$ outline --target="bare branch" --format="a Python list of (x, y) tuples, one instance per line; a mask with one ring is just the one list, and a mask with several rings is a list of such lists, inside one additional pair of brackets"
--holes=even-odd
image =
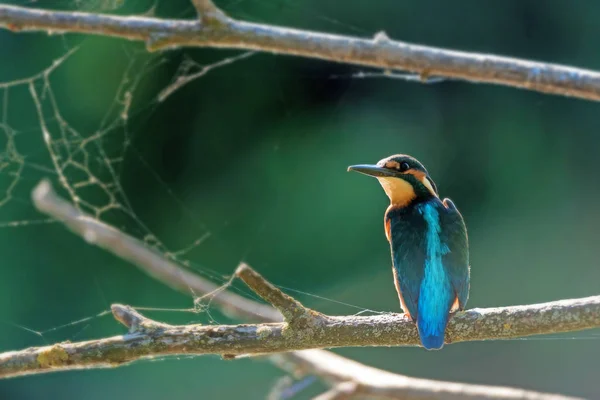
[(124, 306), (119, 304), (115, 304), (111, 306), (111, 308), (114, 318), (121, 323), (128, 328), (129, 328), (130, 332), (134, 332), (138, 330), (139, 327), (143, 325), (144, 321), (149, 320), (129, 306)]
[(129, 333), (147, 332), (152, 330), (156, 330), (162, 328), (169, 328), (173, 326), (155, 321), (144, 316), (131, 307), (129, 306), (118, 304), (113, 304), (110, 308), (115, 319), (129, 329)]
[[(559, 65), (471, 52), (463, 52), (417, 45), (391, 40), (382, 32), (371, 39), (367, 39), (301, 30), (236, 20), (215, 12), (215, 17), (198, 21), (153, 18), (133, 16), (129, 17), (75, 12), (63, 12), (4, 5), (0, 5), (0, 26), (13, 31), (72, 32), (115, 37), (145, 42), (150, 50), (190, 46), (253, 50), (313, 58), (364, 66), (417, 73), (424, 81), (433, 76), (510, 86), (525, 89), (598, 101), (600, 97), (600, 72)], [(194, 4), (201, 15), (207, 8), (209, 17), (213, 4), (206, 0), (195, 0)]]
[(310, 350), (286, 355), (286, 362), (293, 363), (296, 368), (301, 368), (310, 373), (318, 375), (330, 380), (334, 385), (334, 390), (319, 399), (360, 398), (399, 399), (442, 399), (446, 400), (503, 399), (554, 400), (574, 399), (569, 397), (503, 387), (465, 384), (453, 382), (438, 381), (408, 377), (391, 373), (387, 371), (366, 366), (333, 353), (316, 350)]
[[(130, 334), (108, 338), (75, 343), (65, 343), (0, 354), (0, 377), (10, 377), (29, 373), (81, 368), (115, 366), (152, 356), (219, 354), (229, 357), (237, 355), (278, 353), (296, 350), (336, 347), (418, 345), (415, 326), (402, 315), (396, 315), (364, 317), (356, 316), (330, 317), (320, 320), (318, 325), (296, 328), (285, 323), (274, 323), (239, 325), (193, 325), (173, 326), (160, 323), (142, 316), (128, 307), (117, 305), (112, 308), (118, 320), (130, 327)], [(449, 327), (449, 334), (460, 332), (461, 341), (516, 337), (528, 334), (553, 333), (563, 331), (600, 326), (600, 296), (586, 299), (568, 300), (537, 305), (500, 308), (488, 310), (470, 311), (455, 316)], [(543, 329), (534, 329), (531, 320), (547, 320)], [(517, 334), (504, 332), (505, 319), (510, 323)], [(557, 326), (548, 329), (552, 323)]]
[(178, 90), (195, 80), (206, 75), (209, 72), (214, 69), (222, 67), (252, 56), (256, 54), (255, 52), (245, 52), (241, 54), (233, 57), (224, 59), (216, 63), (204, 66), (198, 71), (191, 74), (178, 76), (176, 80), (160, 91), (157, 97), (158, 102), (162, 102)]
[[(309, 349), (367, 346), (418, 346), (419, 342), (414, 324), (401, 314), (369, 316), (331, 316), (315, 318), (312, 322), (301, 327), (285, 323), (274, 323), (235, 325), (194, 325), (172, 326), (156, 322), (142, 316), (128, 307), (117, 305), (112, 308), (118, 320), (130, 327), (130, 335), (76, 343), (66, 343), (48, 347), (32, 348), (0, 355), (0, 377), (14, 376), (27, 372), (85, 367), (102, 367), (108, 364), (123, 364), (150, 356), (220, 354), (230, 357), (241, 355), (257, 355)], [(453, 342), (514, 338), (538, 334), (565, 332), (591, 328), (600, 326), (600, 296), (581, 299), (567, 300), (534, 305), (473, 310), (459, 313), (452, 318), (447, 331)], [(61, 350), (61, 358), (50, 363), (39, 362), (39, 357), (45, 357), (48, 351), (56, 351), (58, 345)]]
[[(454, 399), (460, 396), (467, 398), (506, 399), (558, 399), (563, 397), (507, 388), (499, 388), (421, 380), (378, 370), (323, 350), (310, 350), (275, 354), (269, 357), (283, 368), (298, 373), (311, 373), (333, 383), (354, 382), (359, 384), (360, 393), (368, 394), (369, 398), (395, 399), (430, 398), (434, 395), (442, 399)], [(153, 252), (152, 256), (136, 257), (136, 252), (145, 255), (149, 250), (145, 244), (130, 237), (109, 226), (99, 223), (90, 224), (91, 219), (55, 194), (48, 181), (42, 181), (33, 193), (34, 202), (40, 210), (61, 221), (80, 236), (97, 239), (92, 242), (125, 259), (132, 262), (146, 272), (163, 280), (171, 286), (189, 294), (188, 286), (183, 279), (190, 279), (189, 283), (197, 290), (196, 294), (215, 293), (216, 286), (181, 268), (161, 255)], [(27, 354), (35, 349), (0, 354), (0, 376), (13, 376), (55, 370), (56, 359), (63, 359), (65, 353), (50, 345), (37, 353), (37, 358)], [(240, 316), (273, 321), (280, 320), (280, 315), (274, 310), (228, 292), (218, 292), (215, 302)], [(165, 327), (176, 328), (152, 321), (126, 306), (114, 305), (113, 311), (114, 316), (136, 334), (140, 326), (154, 333)], [(79, 365), (63, 366), (59, 369), (70, 369), (83, 368)], [(97, 362), (94, 366), (113, 366), (118, 364)], [(255, 309), (263, 307), (263, 313), (258, 314)], [(510, 325), (505, 324), (502, 329), (510, 329)], [(268, 330), (274, 324), (266, 324)], [(166, 272), (160, 273), (161, 268)]]
[(167, 259), (141, 241), (128, 235), (81, 212), (75, 207), (57, 195), (48, 181), (43, 180), (33, 191), (32, 198), (35, 206), (42, 212), (64, 223), (68, 228), (91, 244), (98, 246), (119, 257), (139, 267), (158, 280), (178, 290), (191, 295), (201, 295), (219, 293), (212, 302), (220, 305), (225, 311), (237, 316), (258, 320), (281, 321), (281, 315), (271, 307), (249, 300), (243, 297), (227, 291), (221, 291), (219, 286), (203, 279), (191, 271), (182, 268), (176, 263)]
[(281, 312), (287, 322), (291, 325), (297, 326), (313, 324), (321, 322), (324, 317), (323, 315), (302, 305), (300, 302), (287, 295), (267, 281), (258, 273), (251, 268), (246, 263), (241, 263), (236, 270), (236, 276), (240, 278), (250, 288), (262, 298)]

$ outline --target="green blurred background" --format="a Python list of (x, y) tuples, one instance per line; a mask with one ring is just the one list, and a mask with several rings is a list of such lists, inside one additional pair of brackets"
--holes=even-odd
[[(278, 285), (305, 293), (290, 292), (310, 306), (327, 313), (353, 314), (364, 309), (399, 312), (382, 221), (387, 199), (376, 181), (345, 172), (349, 164), (371, 162), (398, 152), (413, 154), (427, 166), (443, 196), (451, 197), (463, 213), (470, 233), (472, 276), (470, 307), (494, 307), (600, 294), (600, 214), (597, 210), (600, 139), (599, 104), (500, 87), (449, 81), (426, 85), (385, 78), (358, 79), (351, 76), (368, 69), (261, 53), (210, 72), (159, 103), (156, 96), (190, 63), (208, 65), (241, 52), (192, 48), (149, 55), (140, 44), (105, 38), (0, 32), (0, 82), (6, 82), (38, 74), (68, 50), (77, 49), (48, 78), (32, 81), (52, 137), (51, 153), (82, 163), (103, 183), (121, 183), (127, 199), (117, 196), (116, 203), (134, 212), (135, 218), (117, 209), (100, 214), (102, 219), (166, 251), (178, 252), (202, 237), (201, 243), (176, 257), (215, 282), (224, 282), (243, 259)], [(30, 200), (31, 189), (44, 177), (59, 185), (27, 82), (16, 86), (0, 85), (0, 195), (10, 194), (0, 208), (0, 351), (5, 351), (67, 340), (76, 341), (125, 332), (110, 316), (75, 322), (109, 309), (111, 302), (170, 309), (189, 309), (193, 300), (166, 287), (121, 260), (91, 246), (34, 210)], [(389, 0), (357, 1), (219, 0), (218, 4), (231, 15), (253, 21), (368, 37), (383, 29), (391, 38), (461, 50), (493, 53), (599, 69), (600, 1), (537, 1), (462, 2)], [(375, 348), (341, 349), (336, 352), (368, 364), (411, 376), (518, 387), (600, 399), (598, 380), (600, 333), (591, 331), (524, 340), (460, 343), (432, 353), (418, 348)], [(283, 372), (264, 360), (221, 361), (218, 357), (182, 357), (139, 362), (124, 368), (57, 373), (0, 381), (0, 397), (8, 399), (164, 399), (231, 398), (264, 399)], [(54, 0), (33, 3), (20, 0), (12, 4), (136, 14), (148, 11), (162, 17), (194, 17), (188, 1), (127, 2), (118, 9), (118, 2)], [(148, 316), (168, 322), (231, 322), (212, 306), (202, 312), (149, 312)], [(109, 204), (105, 193), (94, 185), (78, 189), (78, 194), (95, 208)], [(72, 186), (89, 178), (86, 172), (70, 166), (62, 171)], [(322, 387), (315, 383), (294, 397), (302, 400), (318, 393)], [(54, 101), (71, 130), (62, 131)], [(118, 117), (131, 97), (126, 120)], [(250, 295), (239, 283), (235, 289)]]

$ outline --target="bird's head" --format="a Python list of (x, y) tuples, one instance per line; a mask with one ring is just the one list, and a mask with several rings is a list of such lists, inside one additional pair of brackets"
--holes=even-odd
[(377, 178), (390, 200), (392, 206), (403, 207), (415, 200), (426, 199), (433, 197), (438, 197), (437, 188), (424, 166), (416, 159), (408, 155), (399, 154), (388, 157), (381, 160), (374, 165), (365, 164), (349, 166), (347, 171), (354, 171)]

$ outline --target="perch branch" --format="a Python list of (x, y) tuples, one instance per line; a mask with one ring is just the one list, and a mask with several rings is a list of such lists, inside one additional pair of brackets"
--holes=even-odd
[[(285, 323), (274, 323), (239, 325), (169, 325), (153, 321), (127, 306), (115, 304), (111, 307), (114, 317), (130, 329), (126, 335), (75, 343), (62, 343), (0, 354), (0, 378), (56, 370), (117, 366), (147, 357), (186, 354), (220, 354), (229, 359), (232, 355), (276, 353), (300, 349), (345, 346), (416, 344), (414, 328), (408, 320), (400, 315), (365, 317), (327, 317), (314, 327), (295, 328)], [(423, 398), (435, 392), (442, 398), (500, 398), (504, 399), (539, 398), (553, 398), (546, 395), (513, 389), (433, 381), (403, 377), (358, 364), (326, 352), (299, 352), (286, 359), (294, 363), (294, 369), (306, 367), (323, 376), (354, 383), (356, 394), (368, 393), (382, 397), (403, 393), (404, 398)], [(580, 308), (587, 309), (584, 313), (596, 314), (600, 325), (600, 296), (587, 299), (563, 301), (538, 305), (500, 308), (485, 312), (469, 311), (455, 316), (449, 331), (459, 330), (474, 319), (463, 317), (470, 314), (482, 323), (480, 330), (486, 330), (495, 325), (506, 323), (498, 320), (506, 318), (514, 325), (530, 325), (530, 321), (522, 321), (538, 313), (551, 315), (553, 320), (581, 320)], [(485, 334), (475, 336), (472, 332), (471, 337), (484, 338)], [(563, 322), (560, 329), (566, 329)], [(244, 270), (251, 271), (246, 265)]]
[(208, 0), (193, 0), (200, 16), (198, 20), (163, 19), (138, 16), (122, 16), (75, 12), (52, 11), (18, 6), (0, 5), (0, 27), (14, 31), (27, 31), (61, 33), (80, 33), (93, 35), (110, 36), (146, 43), (149, 50), (184, 47), (206, 47), (251, 50), (306, 57), (396, 71), (408, 71), (418, 74), (425, 81), (432, 76), (503, 85), (546, 93), (562, 95), (600, 101), (600, 72), (559, 65), (479, 53), (458, 51), (418, 45), (391, 40), (382, 32), (371, 38), (361, 38), (323, 33), (237, 20), (226, 16)]
[[(469, 398), (494, 399), (567, 399), (563, 397), (513, 389), (431, 381), (407, 377), (372, 368), (323, 350), (309, 350), (276, 354), (269, 358), (284, 368), (295, 372), (314, 374), (336, 385), (346, 382), (353, 382), (356, 393), (350, 395), (367, 395), (371, 398), (394, 399), (430, 398), (433, 394), (442, 399)], [(130, 237), (109, 226), (94, 221), (58, 196), (47, 181), (42, 181), (33, 193), (34, 203), (40, 210), (61, 221), (72, 230), (92, 243), (128, 260), (159, 279), (163, 279), (171, 286), (189, 294), (190, 285), (197, 295), (215, 292), (216, 286), (189, 272), (157, 253), (146, 254), (149, 250), (145, 244)], [(52, 346), (0, 354), (0, 376), (12, 376), (64, 369), (88, 368), (93, 365), (66, 362), (72, 360), (62, 346), (71, 344), (59, 344)], [(154, 322), (125, 306), (115, 305), (112, 309), (116, 318), (130, 329), (130, 334), (119, 338), (123, 341), (132, 336), (144, 343), (152, 343), (151, 339), (146, 341), (139, 339), (139, 335), (145, 336), (158, 335), (165, 331), (174, 332), (191, 327), (174, 327)], [(282, 317), (273, 309), (256, 303), (229, 292), (223, 291), (216, 294), (213, 301), (239, 316), (277, 322)], [(262, 277), (243, 264), (238, 270), (238, 275), (258, 277), (258, 282), (250, 285), (256, 287), (264, 286)], [(93, 367), (115, 366), (127, 361), (107, 357), (95, 361)], [(262, 324), (262, 335), (266, 334), (275, 324)], [(339, 392), (343, 387), (348, 391), (349, 385), (336, 387)], [(505, 323), (501, 329), (511, 329), (510, 325)], [(279, 332), (283, 330), (285, 324), (279, 324)], [(540, 308), (551, 310), (550, 304)], [(391, 318), (404, 319), (400, 316), (390, 315)], [(496, 309), (497, 314), (502, 314), (502, 309)], [(145, 256), (134, 257), (137, 252)], [(260, 329), (255, 324), (255, 333)], [(158, 273), (162, 268), (166, 273)], [(243, 325), (238, 327), (252, 329)], [(139, 357), (149, 356), (142, 353)]]
[[(283, 322), (277, 323), (231, 325), (166, 325), (147, 318), (127, 306), (112, 305), (113, 315), (130, 329), (127, 335), (75, 343), (63, 343), (0, 354), (0, 376), (5, 377), (51, 370), (112, 366), (129, 363), (147, 357), (189, 354), (197, 355), (210, 354), (219, 354), (229, 358), (239, 355), (277, 353), (298, 350), (337, 347), (418, 345), (415, 326), (402, 315), (394, 314), (363, 317), (359, 316), (327, 317), (310, 326), (296, 328)], [(456, 315), (448, 327), (448, 334), (454, 337), (454, 342), (461, 341), (519, 337), (533, 334), (561, 332), (600, 326), (600, 296), (585, 299), (567, 300), (543, 304), (482, 310), (472, 310)], [(535, 321), (547, 321), (540, 329), (536, 326)]]

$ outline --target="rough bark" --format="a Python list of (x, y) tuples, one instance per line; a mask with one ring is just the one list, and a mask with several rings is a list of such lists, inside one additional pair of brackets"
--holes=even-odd
[(122, 16), (75, 12), (65, 12), (6, 5), (0, 5), (0, 26), (13, 31), (28, 31), (54, 33), (79, 33), (114, 37), (145, 42), (149, 50), (185, 47), (206, 47), (250, 50), (306, 57), (395, 71), (407, 71), (418, 74), (424, 82), (431, 76), (510, 86), (518, 88), (591, 100), (600, 101), (600, 72), (559, 65), (479, 53), (458, 51), (413, 44), (392, 40), (381, 32), (370, 38), (358, 38), (241, 21), (228, 17), (209, 0), (194, 0), (194, 4), (199, 14), (198, 20), (162, 19), (138, 16)]

